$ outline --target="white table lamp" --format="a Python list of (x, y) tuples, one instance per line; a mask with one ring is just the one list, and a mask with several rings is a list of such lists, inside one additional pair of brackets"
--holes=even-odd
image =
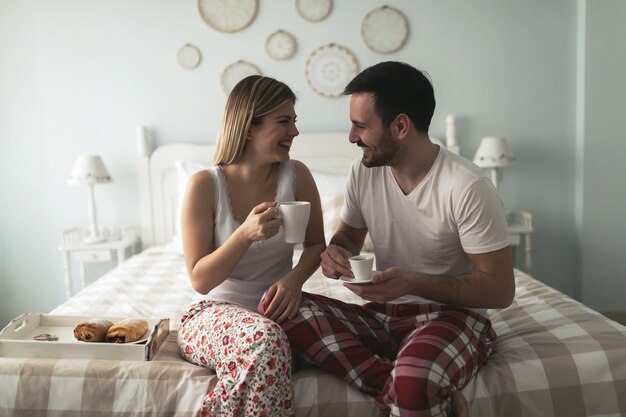
[(491, 180), (497, 191), (498, 187), (498, 177), (500, 168), (511, 165), (515, 160), (509, 147), (505, 139), (501, 137), (484, 137), (481, 142), (473, 160), (475, 164), (482, 168), (490, 169)]
[(78, 157), (73, 167), (67, 182), (70, 185), (87, 185), (89, 188), (89, 198), (88, 203), (90, 226), (90, 235), (83, 239), (85, 243), (96, 243), (105, 240), (101, 237), (97, 223), (97, 218), (94, 193), (94, 185), (100, 183), (108, 183), (112, 181), (109, 173), (100, 156), (90, 156), (84, 155)]

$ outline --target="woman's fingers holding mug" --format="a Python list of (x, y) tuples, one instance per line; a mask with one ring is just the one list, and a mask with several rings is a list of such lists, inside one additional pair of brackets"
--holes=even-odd
[(261, 223), (262, 222), (267, 222), (274, 221), (280, 225), (281, 221), (279, 217), (279, 212), (278, 208), (274, 206), (269, 206), (271, 207), (266, 208), (266, 210), (259, 214)]
[(261, 203), (254, 207), (253, 208), (251, 213), (256, 214), (266, 213), (270, 208), (275, 208), (277, 203), (275, 202), (277, 201), (267, 201)]

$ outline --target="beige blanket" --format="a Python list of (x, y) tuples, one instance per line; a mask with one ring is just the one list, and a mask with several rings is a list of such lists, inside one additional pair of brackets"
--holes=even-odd
[[(177, 353), (175, 328), (192, 295), (181, 256), (164, 248), (154, 248), (133, 257), (54, 310), (52, 314), (170, 318), (173, 332), (154, 360), (150, 362), (0, 358), (0, 416), (121, 416), (128, 417), (169, 416), (196, 416), (203, 397), (212, 388), (216, 378), (212, 372), (185, 362)], [(517, 292), (513, 305), (502, 311), (489, 311), (499, 337), (495, 353), (476, 378), (462, 391), (470, 402), (471, 416), (548, 416), (567, 417), (601, 415), (626, 415), (626, 329), (517, 270)], [(371, 399), (320, 369), (306, 369), (295, 374), (294, 381), (298, 416), (381, 416)], [(358, 302), (362, 301), (343, 287), (341, 282), (326, 279), (319, 274), (310, 279), (305, 290)]]

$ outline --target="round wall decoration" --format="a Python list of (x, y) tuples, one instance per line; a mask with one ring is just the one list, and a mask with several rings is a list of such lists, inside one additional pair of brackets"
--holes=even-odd
[(256, 15), (258, 6), (258, 0), (198, 0), (198, 7), (200, 14), (205, 22), (214, 29), (219, 31), (228, 33), (240, 31), (247, 27), (254, 19)]
[(285, 60), (293, 57), (296, 51), (296, 41), (294, 36), (288, 32), (281, 30), (279, 30), (269, 35), (266, 41), (266, 51), (271, 57), (277, 60)]
[(367, 46), (375, 52), (384, 53), (389, 53), (394, 52), (401, 48), (407, 39), (408, 33), (408, 23), (406, 18), (402, 12), (392, 7), (386, 5), (372, 10), (364, 17), (361, 26), (361, 36)]
[(311, 22), (316, 22), (320, 21), (324, 19), (329, 15), (332, 8), (332, 0), (296, 0), (295, 2), (297, 11), (300, 16), (304, 19)]
[(345, 47), (331, 43), (320, 47), (313, 51), (306, 61), (305, 68), (305, 78), (312, 89), (318, 94), (327, 97), (336, 97), (340, 96), (347, 83), (358, 74), (359, 68), (355, 55)]
[(253, 75), (261, 75), (261, 72), (258, 67), (251, 63), (243, 60), (239, 60), (227, 66), (223, 71), (221, 75), (221, 86), (226, 95), (229, 95), (231, 91), (239, 81), (248, 76)]
[(177, 54), (177, 58), (178, 62), (183, 68), (190, 69), (194, 69), (200, 64), (201, 60), (201, 54), (199, 49), (195, 46), (191, 44), (186, 44), (180, 48)]

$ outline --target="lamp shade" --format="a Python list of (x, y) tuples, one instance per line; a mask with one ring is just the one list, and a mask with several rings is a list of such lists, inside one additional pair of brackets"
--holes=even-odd
[(82, 155), (77, 158), (67, 181), (68, 185), (107, 183), (112, 181), (111, 177), (101, 157), (92, 155)]
[(513, 163), (515, 160), (509, 147), (505, 139), (501, 137), (484, 137), (481, 142), (473, 160), (475, 164), (482, 168), (495, 168), (507, 166)]

